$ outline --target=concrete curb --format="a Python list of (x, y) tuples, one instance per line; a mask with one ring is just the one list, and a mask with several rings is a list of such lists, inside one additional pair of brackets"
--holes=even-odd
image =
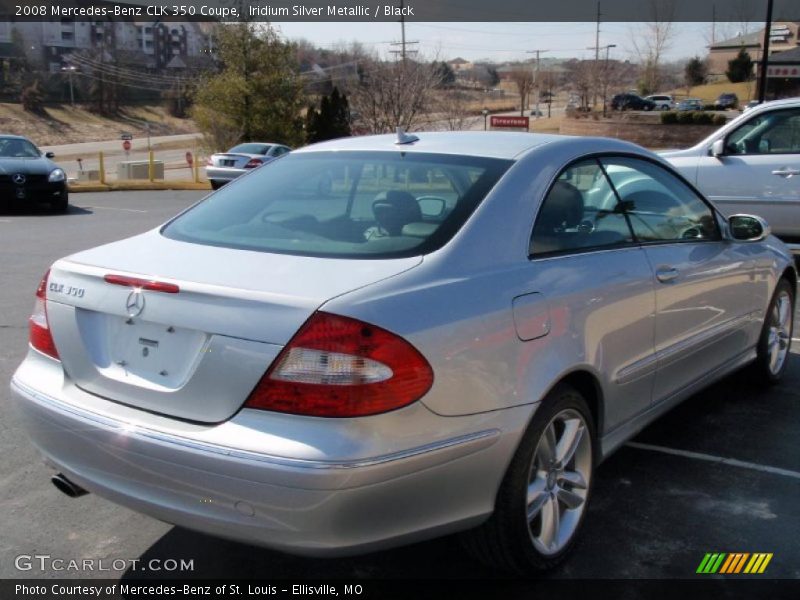
[(210, 191), (211, 189), (209, 182), (202, 182), (196, 183), (192, 181), (120, 181), (103, 184), (97, 183), (69, 183), (68, 187), (69, 193), (94, 192), (121, 191), (152, 191), (175, 190), (187, 190)]

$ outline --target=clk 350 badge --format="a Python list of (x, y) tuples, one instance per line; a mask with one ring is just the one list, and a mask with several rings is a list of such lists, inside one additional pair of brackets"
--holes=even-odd
[(85, 293), (85, 288), (78, 288), (71, 286), (55, 282), (50, 282), (48, 288), (51, 293), (56, 293), (74, 297), (79, 298), (83, 298)]

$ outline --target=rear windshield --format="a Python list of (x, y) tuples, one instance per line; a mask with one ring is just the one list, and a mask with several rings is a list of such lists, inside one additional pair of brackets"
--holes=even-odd
[(241, 144), (234, 147), (229, 150), (230, 153), (234, 153), (257, 154), (266, 155), (272, 147), (271, 145), (252, 143), (244, 143), (246, 144)]
[(161, 231), (167, 238), (203, 244), (268, 252), (327, 257), (390, 258), (425, 254), (442, 246), (451, 238), (512, 163), (508, 160), (388, 151), (384, 152), (327, 152), (288, 154), (227, 185), (166, 225)]

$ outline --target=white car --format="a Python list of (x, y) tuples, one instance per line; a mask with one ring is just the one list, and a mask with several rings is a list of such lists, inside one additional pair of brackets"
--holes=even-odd
[(786, 242), (795, 254), (800, 253), (800, 97), (769, 102), (753, 107), (696, 145), (686, 150), (661, 153), (682, 174), (695, 185), (727, 215), (743, 212), (759, 215), (769, 222), (774, 234)]
[(648, 95), (645, 99), (649, 100), (655, 103), (657, 110), (672, 110), (675, 105), (673, 97), (669, 95)]

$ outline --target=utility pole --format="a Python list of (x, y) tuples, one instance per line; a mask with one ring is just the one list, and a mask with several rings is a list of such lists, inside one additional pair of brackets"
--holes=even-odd
[(406, 63), (407, 54), (411, 53), (415, 54), (417, 50), (407, 50), (407, 45), (411, 45), (418, 44), (418, 41), (406, 41), (405, 25), (404, 0), (401, 0), (400, 4), (401, 18), (400, 16), (401, 32), (401, 42), (394, 42), (389, 45), (396, 46), (401, 46), (400, 50), (391, 50), (390, 52), (395, 55), (399, 54), (404, 67)]
[[(600, 36), (600, 26), (601, 18), (600, 1), (598, 0), (597, 5), (596, 28), (595, 53), (595, 68), (596, 70), (599, 62), (599, 52), (600, 46), (599, 42)], [(596, 105), (597, 101), (597, 93), (596, 88), (594, 91), (592, 104), (593, 110)]]
[(761, 60), (759, 79), (759, 103), (763, 103), (766, 97), (767, 75), (769, 52), (770, 33), (772, 26), (773, 0), (768, 0), (766, 20), (763, 41), (763, 50)]
[(716, 21), (716, 17), (715, 4), (712, 4), (712, 18), (711, 41), (711, 45), (715, 44), (715, 35)]
[(550, 50), (542, 49), (532, 50), (526, 52), (532, 54), (536, 53), (536, 65), (534, 77), (534, 87), (536, 91), (536, 100), (534, 117), (538, 119), (539, 111), (539, 102), (540, 98), (539, 83), (540, 55), (540, 53), (548, 52)]

